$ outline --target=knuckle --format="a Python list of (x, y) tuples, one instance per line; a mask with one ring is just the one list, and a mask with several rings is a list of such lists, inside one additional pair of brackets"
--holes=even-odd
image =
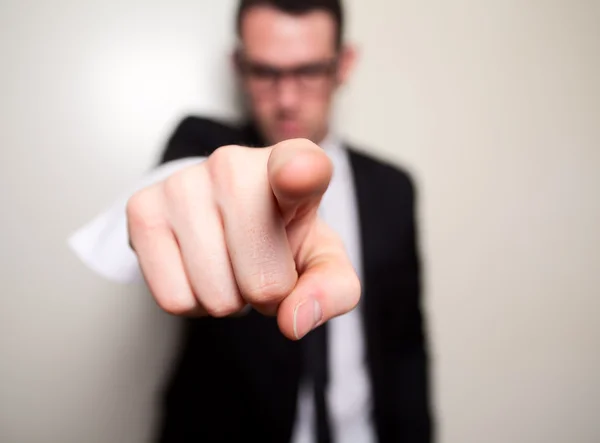
[(204, 307), (207, 312), (211, 317), (220, 318), (228, 317), (239, 312), (244, 308), (245, 304), (241, 300), (235, 299), (227, 299), (221, 297), (209, 303), (205, 303)]
[(200, 164), (183, 170), (176, 173), (164, 180), (163, 185), (164, 195), (168, 202), (176, 202), (188, 199), (193, 194), (194, 190), (198, 190), (202, 188), (198, 186), (199, 170)]
[(235, 145), (228, 145), (221, 147), (214, 151), (207, 161), (208, 172), (213, 183), (226, 183), (234, 180), (240, 175), (235, 172), (248, 169), (249, 161), (248, 156), (250, 152), (247, 148)]
[(232, 164), (234, 160), (244, 148), (236, 145), (228, 145), (217, 148), (209, 157), (208, 162), (209, 167), (213, 168), (220, 171), (230, 169)]
[(270, 281), (250, 286), (244, 291), (244, 295), (247, 301), (251, 303), (260, 305), (267, 304), (277, 303), (281, 301), (291, 293), (293, 289), (293, 284), (284, 280), (280, 281)]
[(187, 314), (191, 312), (196, 308), (196, 304), (195, 300), (180, 297), (166, 296), (155, 296), (156, 302), (161, 309), (169, 314), (176, 316), (182, 316)]
[(362, 286), (360, 281), (358, 277), (356, 275), (353, 280), (353, 285), (351, 289), (351, 294), (353, 294), (352, 304), (355, 306), (359, 303), (362, 293)]
[(129, 227), (135, 231), (144, 231), (152, 229), (162, 225), (163, 223), (162, 217), (160, 217), (159, 204), (157, 199), (155, 193), (148, 189), (140, 190), (128, 199), (126, 206), (126, 211)]
[(362, 290), (361, 283), (355, 272), (348, 276), (345, 280), (347, 286), (345, 291), (347, 295), (346, 298), (348, 305), (348, 309), (352, 309), (357, 306), (360, 300)]
[(186, 188), (186, 182), (188, 179), (186, 172), (178, 172), (165, 179), (163, 183), (163, 189), (167, 200), (170, 201), (181, 198)]
[(141, 220), (144, 218), (144, 214), (148, 211), (148, 208), (150, 204), (150, 200), (147, 196), (147, 191), (143, 190), (137, 192), (131, 196), (127, 202), (126, 207), (126, 213), (128, 218), (133, 221)]

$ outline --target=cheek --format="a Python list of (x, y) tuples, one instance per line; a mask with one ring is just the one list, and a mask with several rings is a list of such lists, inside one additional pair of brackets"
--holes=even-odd
[(260, 120), (269, 119), (273, 112), (274, 107), (273, 107), (272, 103), (268, 100), (256, 98), (251, 98), (250, 102), (253, 112)]
[(324, 119), (328, 115), (330, 107), (330, 97), (315, 97), (306, 102), (306, 106), (304, 108), (306, 118), (313, 121), (319, 121)]

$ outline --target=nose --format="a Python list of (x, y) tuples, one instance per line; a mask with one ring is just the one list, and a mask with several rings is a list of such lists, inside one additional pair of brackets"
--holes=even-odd
[(277, 100), (280, 107), (284, 109), (291, 109), (295, 108), (299, 101), (300, 97), (300, 93), (297, 81), (291, 76), (284, 76), (279, 79), (277, 87)]

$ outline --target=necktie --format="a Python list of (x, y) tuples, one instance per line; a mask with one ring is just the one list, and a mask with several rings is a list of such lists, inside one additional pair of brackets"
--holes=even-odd
[(328, 380), (327, 349), (327, 325), (325, 324), (306, 335), (301, 341), (304, 353), (304, 365), (307, 377), (312, 383), (314, 390), (315, 411), (316, 439), (317, 443), (332, 443), (332, 436), (328, 414), (326, 398), (326, 389)]

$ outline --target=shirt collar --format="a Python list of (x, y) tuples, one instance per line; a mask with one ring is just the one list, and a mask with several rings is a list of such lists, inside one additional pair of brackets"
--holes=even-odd
[(325, 137), (318, 145), (327, 152), (331, 153), (339, 151), (342, 147), (342, 142), (339, 136), (335, 132), (330, 130)]

